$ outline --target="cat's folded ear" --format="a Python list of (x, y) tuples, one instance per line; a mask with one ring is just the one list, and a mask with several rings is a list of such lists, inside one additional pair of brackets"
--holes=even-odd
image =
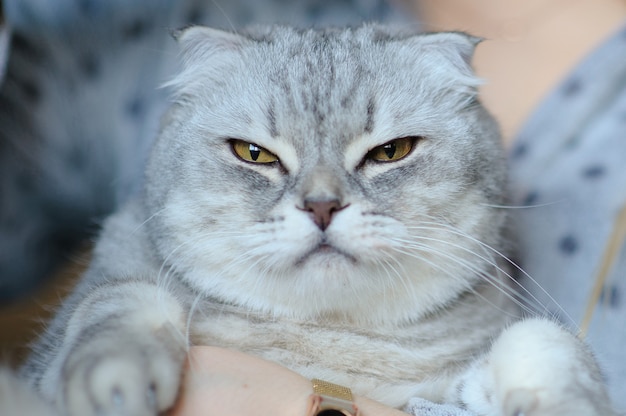
[(424, 45), (431, 45), (436, 48), (439, 52), (443, 54), (452, 62), (456, 62), (462, 65), (458, 68), (464, 70), (471, 66), (472, 60), (476, 46), (484, 40), (482, 38), (476, 37), (463, 32), (441, 32), (437, 33), (431, 33), (421, 37)]
[(425, 60), (435, 78), (433, 82), (441, 87), (457, 94), (461, 105), (469, 100), (471, 101), (477, 94), (477, 88), (484, 82), (475, 75), (472, 65), (472, 60), (476, 46), (483, 40), (461, 32), (441, 32), (423, 35), (415, 38), (418, 59)]
[(202, 26), (193, 25), (178, 30), (172, 31), (172, 35), (178, 42), (182, 50), (183, 60), (186, 64), (190, 64), (204, 62), (208, 58), (220, 53), (224, 53), (235, 52), (241, 49), (249, 40), (245, 37), (234, 33)]
[(182, 68), (176, 77), (163, 85), (163, 86), (171, 89), (175, 98), (180, 99), (192, 96), (210, 84), (212, 80), (219, 80), (224, 67), (235, 61), (242, 48), (249, 42), (248, 38), (234, 33), (202, 26), (190, 26), (171, 33), (180, 45)]

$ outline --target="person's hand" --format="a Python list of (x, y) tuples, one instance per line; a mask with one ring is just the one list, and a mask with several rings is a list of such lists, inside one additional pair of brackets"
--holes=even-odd
[[(279, 365), (253, 356), (230, 350), (213, 347), (192, 347), (189, 354), (179, 401), (169, 416), (207, 416), (211, 415), (228, 416), (272, 415), (305, 416), (311, 400), (312, 390), (311, 381)], [(355, 401), (362, 416), (401, 416), (406, 414), (373, 401), (356, 396)]]
[(223, 416), (272, 414), (276, 415), (305, 416), (308, 398), (311, 393), (310, 381), (276, 364), (243, 353), (215, 347), (192, 347), (189, 354), (179, 401), (170, 416), (198, 416), (219, 415)]

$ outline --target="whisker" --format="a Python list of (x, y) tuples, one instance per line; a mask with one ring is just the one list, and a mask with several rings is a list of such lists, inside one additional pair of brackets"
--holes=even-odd
[(150, 221), (162, 213), (166, 209), (165, 207), (157, 211), (150, 216), (144, 221), (131, 231), (130, 235), (132, 236), (133, 235), (138, 231), (145, 225)]
[[(173, 283), (171, 278), (179, 269), (180, 264), (184, 262), (186, 255), (184, 249), (197, 243), (211, 241), (211, 246), (219, 246), (221, 241), (232, 241), (233, 237), (248, 235), (240, 231), (213, 231), (203, 233), (185, 241), (172, 249), (169, 253), (162, 261), (157, 277), (157, 285), (166, 292), (170, 292), (169, 285)], [(205, 295), (199, 293), (189, 307), (187, 319), (185, 333), (177, 331), (187, 349), (191, 346), (191, 339), (192, 323), (194, 315), (201, 311), (197, 308)], [(235, 258), (235, 261), (229, 263), (230, 267), (234, 267), (238, 264), (249, 258), (248, 253), (244, 252)], [(178, 255), (178, 259), (174, 259), (174, 255)], [(252, 264), (249, 268), (254, 267)]]
[[(433, 262), (423, 257), (417, 255), (417, 253), (409, 252), (396, 247), (394, 247), (394, 250), (406, 255), (417, 259), (429, 265), (435, 269), (443, 273), (448, 276), (453, 278), (463, 283), (467, 283), (466, 288), (468, 290), (475, 294), (480, 298), (487, 304), (491, 306), (497, 310), (503, 313), (512, 318), (516, 318), (516, 316), (494, 304), (488, 299), (475, 290), (466, 280), (460, 279), (454, 274), (444, 268), (440, 265)], [(515, 299), (509, 294), (502, 292), (506, 296), (511, 299), (515, 302)], [(425, 249), (430, 249), (430, 246), (424, 245), (421, 247)], [(452, 260), (456, 260), (455, 259), (451, 257)]]
[[(565, 318), (576, 328), (579, 328), (576, 322), (542, 286), (516, 263), (501, 252), (466, 233), (456, 229), (450, 225), (438, 222), (423, 221), (424, 224), (434, 225), (435, 227), (420, 226), (408, 227), (412, 229), (418, 229), (442, 231), (447, 231), (461, 237), (466, 238), (473, 242), (494, 253), (500, 258), (504, 260), (517, 270), (537, 287), (553, 304), (557, 306)], [(545, 314), (554, 318), (554, 314), (544, 305), (540, 302), (538, 298), (516, 279), (515, 279), (507, 273), (506, 274), (516, 285), (520, 289), (529, 296), (533, 300), (535, 304), (540, 305)]]
[(212, 0), (212, 2), (224, 17), (228, 24), (235, 33), (237, 33), (237, 29), (233, 22), (223, 8), (219, 3), (217, 0)]
[[(549, 309), (544, 305), (506, 270), (499, 266), (495, 260), (490, 256), (491, 260), (477, 254), (470, 250), (444, 240), (435, 240), (438, 242), (454, 246), (476, 256), (482, 260), (487, 262), (499, 272), (508, 278), (509, 281), (514, 283), (522, 291), (515, 291), (513, 287), (506, 285), (506, 288), (516, 295), (521, 300), (525, 303), (525, 307), (522, 308), (528, 313), (541, 315), (549, 315), (550, 313)], [(453, 230), (448, 231), (453, 232), (460, 236), (471, 239), (475, 242), (480, 244), (483, 249), (490, 249), (491, 247), (479, 241), (464, 233), (457, 233)], [(510, 263), (510, 260), (505, 256), (498, 252), (501, 258)], [(441, 230), (441, 228), (424, 227), (424, 229), (430, 229)], [(535, 310), (531, 313), (531, 306)]]
[[(492, 258), (489, 258), (482, 256), (466, 247), (455, 244), (445, 240), (428, 237), (424, 237), (420, 236), (419, 239), (448, 245), (462, 250), (476, 257), (492, 267), (505, 276), (511, 281), (519, 284), (508, 272), (498, 265), (496, 261)], [(506, 288), (512, 291), (512, 288), (494, 277), (487, 274), (483, 274), (483, 271), (475, 267), (473, 264), (450, 255), (446, 256), (461, 265), (468, 268), (475, 273), (480, 274), (485, 278), (489, 278), (492, 283), (502, 289)], [(431, 246), (425, 245), (419, 246), (433, 250)], [(409, 244), (413, 243), (407, 240), (408, 241), (402, 241)], [(446, 252), (438, 252), (441, 256)], [(523, 295), (517, 293), (517, 296), (522, 297)], [(523, 300), (524, 299), (528, 300), (524, 295)]]
[(191, 347), (191, 340), (190, 336), (192, 327), (193, 316), (197, 309), (198, 304), (203, 297), (203, 294), (198, 294), (195, 298), (191, 305), (189, 309), (186, 326), (186, 332), (185, 336), (187, 348)]
[[(404, 273), (401, 273), (388, 261), (393, 259), (393, 257), (389, 256), (388, 255), (388, 259), (386, 259), (385, 263), (395, 274), (399, 279), (402, 285), (406, 292), (409, 292), (409, 288), (410, 286), (406, 280), (405, 276), (408, 274)], [(391, 283), (395, 285), (396, 284), (396, 280), (395, 279), (391, 279), (391, 277), (386, 269), (385, 269), (387, 272), (390, 278)], [(400, 263), (396, 260), (396, 263), (402, 267)]]
[[(473, 264), (452, 255), (444, 251), (436, 250), (430, 245), (425, 244), (421, 244), (403, 239), (398, 240), (406, 244), (410, 244), (417, 248), (433, 253), (451, 260), (488, 280), (493, 285), (497, 288), (511, 300), (527, 312), (532, 314), (534, 312), (525, 305), (509, 292), (513, 289), (510, 286), (479, 269)], [(504, 270), (494, 262), (464, 247), (449, 242), (445, 240), (441, 240), (428, 237), (420, 237), (418, 239), (446, 244), (462, 250), (477, 257), (501, 273), (510, 278), (507, 272)]]
[(490, 204), (486, 204), (482, 203), (478, 205), (490, 208), (503, 209), (523, 209), (538, 208), (555, 205), (564, 202), (564, 200), (559, 200), (555, 201), (547, 202), (542, 204), (524, 205), (506, 205)]

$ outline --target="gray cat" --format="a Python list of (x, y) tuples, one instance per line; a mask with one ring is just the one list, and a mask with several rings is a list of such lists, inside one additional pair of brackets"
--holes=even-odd
[(185, 352), (189, 345), (215, 345), (251, 352), (289, 367), (307, 377), (320, 377), (352, 388), (357, 393), (399, 408), (413, 397), (455, 404), (481, 415), (613, 415), (593, 357), (576, 337), (548, 320), (520, 319), (514, 284), (499, 249), (504, 246), (505, 169), (496, 125), (476, 99), (477, 83), (469, 64), (477, 40), (459, 33), (417, 35), (368, 24), (355, 29), (297, 30), (285, 27), (260, 27), (236, 34), (195, 26), (178, 33), (183, 69), (169, 85), (175, 93), (148, 164), (144, 194), (109, 219), (98, 242), (90, 268), (38, 344), (23, 372), (47, 399), (53, 401), (63, 414), (86, 416), (100, 413), (156, 414), (170, 407), (176, 398)]

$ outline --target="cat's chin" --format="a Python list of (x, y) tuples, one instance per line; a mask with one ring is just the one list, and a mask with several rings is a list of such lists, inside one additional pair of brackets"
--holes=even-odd
[(341, 264), (346, 261), (352, 264), (356, 264), (357, 260), (354, 256), (340, 249), (333, 245), (325, 243), (321, 243), (313, 248), (298, 259), (295, 263), (295, 267), (301, 267), (308, 264), (307, 263), (321, 266), (325, 266), (325, 268), (333, 268), (337, 263)]

